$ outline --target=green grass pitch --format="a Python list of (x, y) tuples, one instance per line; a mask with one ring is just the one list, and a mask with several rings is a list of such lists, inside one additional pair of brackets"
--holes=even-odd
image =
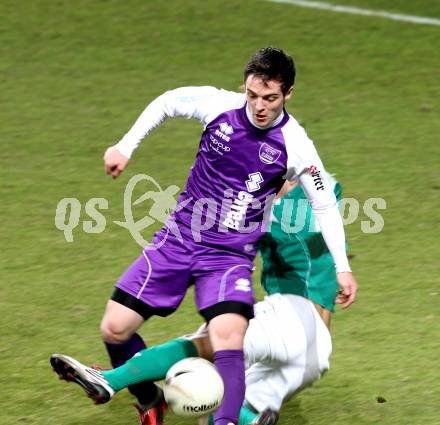
[[(322, 380), (287, 403), (281, 413), (280, 425), (431, 425), (440, 424), (440, 388), (438, 380), (440, 297), (438, 224), (439, 220), (440, 48), (440, 28), (375, 18), (313, 10), (256, 0), (205, 1), (113, 0), (39, 0), (18, 2), (3, 0), (0, 6), (1, 179), (0, 190), (1, 246), (0, 323), (0, 424), (57, 425), (101, 424), (110, 425), (138, 423), (129, 393), (122, 393), (106, 406), (93, 406), (74, 385), (58, 382), (48, 363), (51, 352), (71, 354), (84, 362), (109, 364), (99, 334), (99, 320), (116, 279), (140, 252), (127, 230), (112, 222), (124, 220), (122, 195), (129, 178), (144, 171), (163, 185), (183, 185), (196, 152), (200, 127), (196, 122), (170, 121), (146, 139), (119, 180), (113, 181), (103, 174), (102, 152), (125, 133), (148, 102), (167, 89), (185, 85), (213, 85), (235, 91), (241, 83), (242, 67), (255, 49), (267, 45), (281, 46), (294, 56), (297, 66), (297, 85), (287, 109), (301, 121), (316, 144), (327, 168), (335, 172), (344, 186), (345, 196), (358, 199), (361, 205), (372, 196), (386, 199), (387, 209), (381, 211), (386, 226), (376, 235), (361, 232), (361, 220), (368, 220), (362, 209), (358, 219), (347, 227), (354, 271), (360, 285), (359, 301), (348, 311), (336, 313), (333, 323), (334, 349), (330, 371)], [(167, 319), (154, 319), (141, 329), (150, 345), (192, 330), (199, 324), (190, 293), (179, 312)], [(440, 18), (440, 6), (437, 0), (336, 0), (332, 3)], [(79, 226), (73, 230), (73, 242), (68, 244), (54, 223), (56, 205), (63, 197), (76, 197), (82, 205)], [(102, 233), (89, 235), (82, 230), (85, 203), (94, 196), (108, 199), (108, 209), (103, 211), (108, 225)], [(169, 425), (188, 425), (195, 422), (169, 415)], [(146, 231), (146, 239), (157, 227), (153, 226)]]

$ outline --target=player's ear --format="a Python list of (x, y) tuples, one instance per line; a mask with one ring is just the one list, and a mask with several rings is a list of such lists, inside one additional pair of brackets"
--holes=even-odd
[(284, 97), (285, 100), (289, 100), (292, 96), (293, 92), (293, 86), (291, 86), (287, 92)]

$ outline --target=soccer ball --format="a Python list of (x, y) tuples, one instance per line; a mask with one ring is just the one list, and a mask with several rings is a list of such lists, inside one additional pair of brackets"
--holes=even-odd
[(173, 412), (177, 415), (191, 417), (198, 417), (208, 414), (217, 409), (223, 400), (224, 392), (224, 386), (223, 381), (215, 366), (210, 362), (201, 358), (187, 358), (180, 361), (170, 368), (166, 376), (165, 384), (163, 388), (165, 400)]

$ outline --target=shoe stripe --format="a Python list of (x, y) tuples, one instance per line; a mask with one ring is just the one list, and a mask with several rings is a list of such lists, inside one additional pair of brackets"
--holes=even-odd
[(87, 368), (86, 367), (85, 372), (86, 372), (90, 374), (96, 378), (100, 380), (104, 380), (105, 379), (100, 372), (93, 369)]

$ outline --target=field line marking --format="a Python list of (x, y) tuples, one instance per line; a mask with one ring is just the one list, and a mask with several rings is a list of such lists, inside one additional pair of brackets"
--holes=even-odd
[(412, 15), (398, 14), (385, 11), (365, 9), (363, 8), (339, 5), (322, 2), (299, 0), (267, 0), (271, 2), (289, 4), (301, 7), (325, 10), (336, 12), (368, 16), (375, 16), (398, 21), (429, 25), (440, 26), (440, 19)]

